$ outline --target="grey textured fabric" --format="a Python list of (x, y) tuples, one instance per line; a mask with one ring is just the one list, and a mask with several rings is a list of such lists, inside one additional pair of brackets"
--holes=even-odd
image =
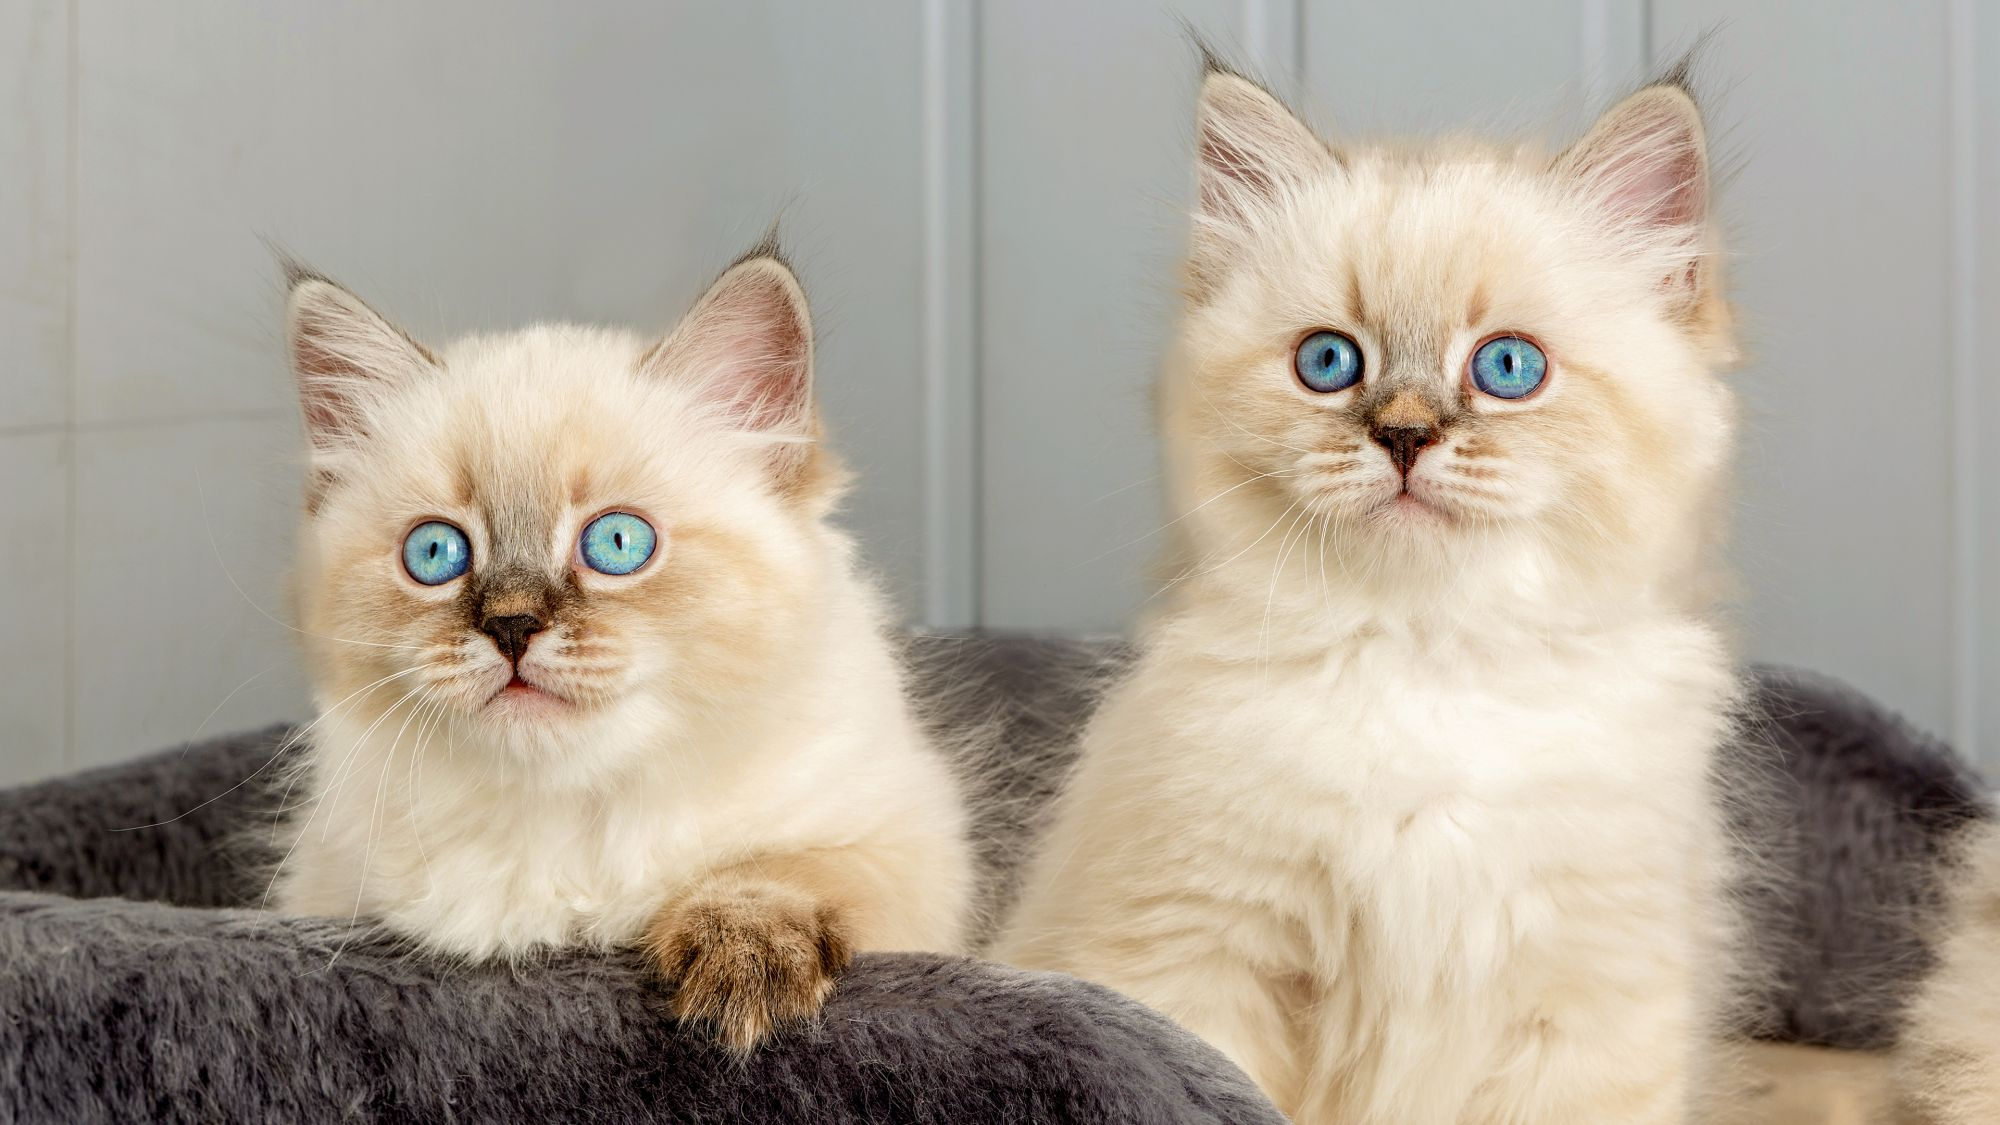
[[(739, 1064), (664, 1015), (665, 990), (628, 957), (566, 954), (517, 968), (447, 968), (329, 921), (284, 919), (244, 908), (262, 891), (239, 850), (267, 809), (280, 727), (0, 794), (0, 1029), (0, 1120), (650, 1120), (699, 1122), (1278, 1122), (1276, 1113), (1214, 1052), (1139, 1005), (1085, 983), (954, 958), (905, 955), (861, 957), (816, 1025), (786, 1034)], [(1739, 830), (1781, 867), (1753, 890), (1754, 934), (1774, 968), (1750, 1018), (1762, 1035), (1845, 1046), (1879, 1045), (1893, 1030), (1897, 1000), (1925, 963), (1914, 921), (1935, 901), (1934, 859), (1950, 831), (1986, 813), (1977, 781), (1946, 749), (1833, 681), (1764, 669), (1739, 763), (1745, 765)], [(1072, 736), (1124, 654), (1117, 645), (1027, 637), (914, 637), (910, 657), (934, 725), (961, 752), (981, 834), (989, 909), (1012, 898), (1013, 872), (1073, 755)]]
[(379, 943), (348, 941), (344, 926), (321, 920), (283, 920), (252, 911), (194, 909), (16, 893), (0, 895), (0, 1119), (35, 1122), (422, 1120), (478, 1121), (863, 1122), (1280, 1122), (1278, 1115), (1222, 1057), (1139, 1004), (1081, 981), (954, 958), (884, 954), (858, 959), (816, 1025), (791, 1032), (740, 1063), (662, 1014), (663, 992), (633, 957), (562, 955), (527, 969), (444, 970)]
[[(551, 1121), (1015, 1123), (1019, 1122), (1282, 1123), (1266, 1099), (1217, 1052), (1142, 1005), (1077, 979), (934, 955), (862, 955), (845, 975), (818, 1023), (791, 1031), (738, 1062), (666, 1014), (667, 990), (631, 956), (566, 953), (517, 968), (444, 966), (330, 920), (283, 919), (247, 908), (262, 892), (254, 853), (286, 729), (273, 727), (0, 794), (0, 1099), (0, 1121)], [(966, 748), (966, 775), (980, 791), (989, 904), (1006, 895), (1007, 874), (1062, 767), (1061, 737), (1087, 713), (1101, 655), (1086, 645), (946, 637), (913, 639), (910, 650), (938, 729)], [(984, 751), (1004, 738), (1034, 751), (1005, 758)]]
[[(1734, 763), (1752, 800), (1737, 804), (1738, 835), (1758, 847), (1768, 869), (1749, 887), (1750, 937), (1768, 971), (1750, 1030), (1761, 1037), (1833, 1047), (1880, 1050), (1893, 1044), (1904, 1005), (1932, 963), (1926, 937), (1939, 910), (1951, 840), (1964, 826), (1993, 816), (1990, 795), (1979, 778), (1949, 747), (1831, 677), (1780, 668), (1757, 669), (1749, 720)], [(1750, 772), (1773, 751), (1778, 775), (1758, 781)]]

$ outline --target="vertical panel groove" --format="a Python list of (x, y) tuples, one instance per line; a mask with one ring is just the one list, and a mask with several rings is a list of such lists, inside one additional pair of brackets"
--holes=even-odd
[(1639, 11), (1639, 39), (1640, 57), (1642, 65), (1649, 70), (1655, 65), (1656, 55), (1654, 5), (1654, 0), (1637, 0)]
[(979, 624), (979, 492), (977, 291), (978, 213), (978, 42), (979, 0), (925, 0), (923, 49), (924, 285), (924, 540), (922, 624), (940, 628)]
[(1651, 66), (1650, 35), (1651, 14), (1649, 0), (1581, 0), (1578, 6), (1581, 60), (1579, 70), (1584, 104), (1593, 107), (1620, 93)]
[(1276, 87), (1280, 96), (1297, 100), (1303, 93), (1303, 25), (1305, 0), (1244, 0), (1241, 22), (1244, 46), (1261, 76)]
[(64, 530), (62, 722), (62, 759), (66, 772), (79, 766), (77, 750), (76, 682), (79, 645), (77, 637), (77, 568), (79, 549), (76, 422), (78, 413), (78, 230), (80, 123), (79, 105), (80, 9), (83, 0), (68, 0), (66, 17), (65, 76), (65, 221), (66, 269), (64, 363), (66, 413), (60, 456), (63, 485)]
[(1978, 238), (1975, 13), (1973, 0), (1948, 0), (1946, 33), (1950, 156), (1949, 203), (1951, 219), (1950, 302), (1953, 421), (1953, 656), (1952, 735), (1961, 753), (1978, 759), (1982, 615), (1980, 601), (1980, 403), (1974, 341), (1977, 330)]

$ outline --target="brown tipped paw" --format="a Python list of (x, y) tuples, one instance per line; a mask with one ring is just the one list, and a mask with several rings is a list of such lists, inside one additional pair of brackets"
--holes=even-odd
[(681, 1020), (709, 1022), (725, 1045), (739, 1051), (749, 1051), (780, 1023), (815, 1016), (833, 987), (834, 976), (852, 959), (848, 936), (838, 911), (795, 889), (776, 883), (743, 881), (702, 888), (662, 910), (649, 929), (644, 947), (664, 976), (677, 984), (673, 1007)]

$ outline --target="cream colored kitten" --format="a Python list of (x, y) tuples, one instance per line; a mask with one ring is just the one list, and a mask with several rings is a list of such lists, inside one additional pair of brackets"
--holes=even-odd
[(715, 1022), (727, 1043), (748, 1048), (779, 1020), (815, 1013), (851, 950), (957, 948), (972, 879), (958, 792), (907, 706), (879, 595), (859, 576), (853, 541), (827, 520), (845, 478), (817, 441), (808, 306), (792, 273), (767, 246), (727, 271), (672, 334), (655, 344), (625, 332), (550, 324), (425, 350), (330, 281), (298, 271), (289, 298), (289, 337), (311, 442), (311, 475), (296, 587), (318, 704), (275, 891), (284, 912), (368, 917), (438, 953), (506, 958), (553, 946), (643, 944), (677, 986), (679, 1013)]
[(1098, 713), (1001, 955), (1109, 984), (1164, 1010), (1232, 1056), (1299, 1122), (1589, 1123), (1680, 1122), (1690, 1111), (1723, 982), (1722, 841), (1709, 767), (1737, 690), (1728, 646), (1704, 615), (1711, 542), (1732, 427), (1732, 399), (1716, 374), (1734, 355), (1717, 276), (1702, 120), (1678, 77), (1632, 95), (1561, 156), (1475, 142), (1329, 148), (1262, 88), (1213, 69), (1199, 97), (1197, 214), (1187, 308), (1161, 391), (1178, 568), (1135, 671)]
[(2000, 826), (1986, 825), (1969, 830), (1960, 866), (1954, 870), (1947, 924), (1938, 947), (1938, 963), (1910, 1008), (1897, 1053), (1896, 1079), (1901, 1121), (1931, 1125), (1985, 1125), (2000, 1121)]

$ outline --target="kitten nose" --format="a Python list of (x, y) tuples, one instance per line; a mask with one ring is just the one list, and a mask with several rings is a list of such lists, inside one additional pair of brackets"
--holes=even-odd
[(1406, 388), (1396, 392), (1388, 401), (1374, 410), (1368, 420), (1370, 437), (1386, 449), (1402, 476), (1407, 478), (1423, 449), (1438, 442), (1442, 435), (1439, 410), (1416, 390)]
[(542, 619), (531, 614), (488, 616), (481, 621), (480, 629), (492, 638), (499, 649), (510, 661), (518, 663), (528, 646), (530, 637), (546, 627)]
[(1441, 435), (1438, 427), (1422, 425), (1385, 425), (1377, 424), (1370, 429), (1371, 438), (1386, 449), (1401, 474), (1407, 478), (1423, 449), (1438, 442)]

